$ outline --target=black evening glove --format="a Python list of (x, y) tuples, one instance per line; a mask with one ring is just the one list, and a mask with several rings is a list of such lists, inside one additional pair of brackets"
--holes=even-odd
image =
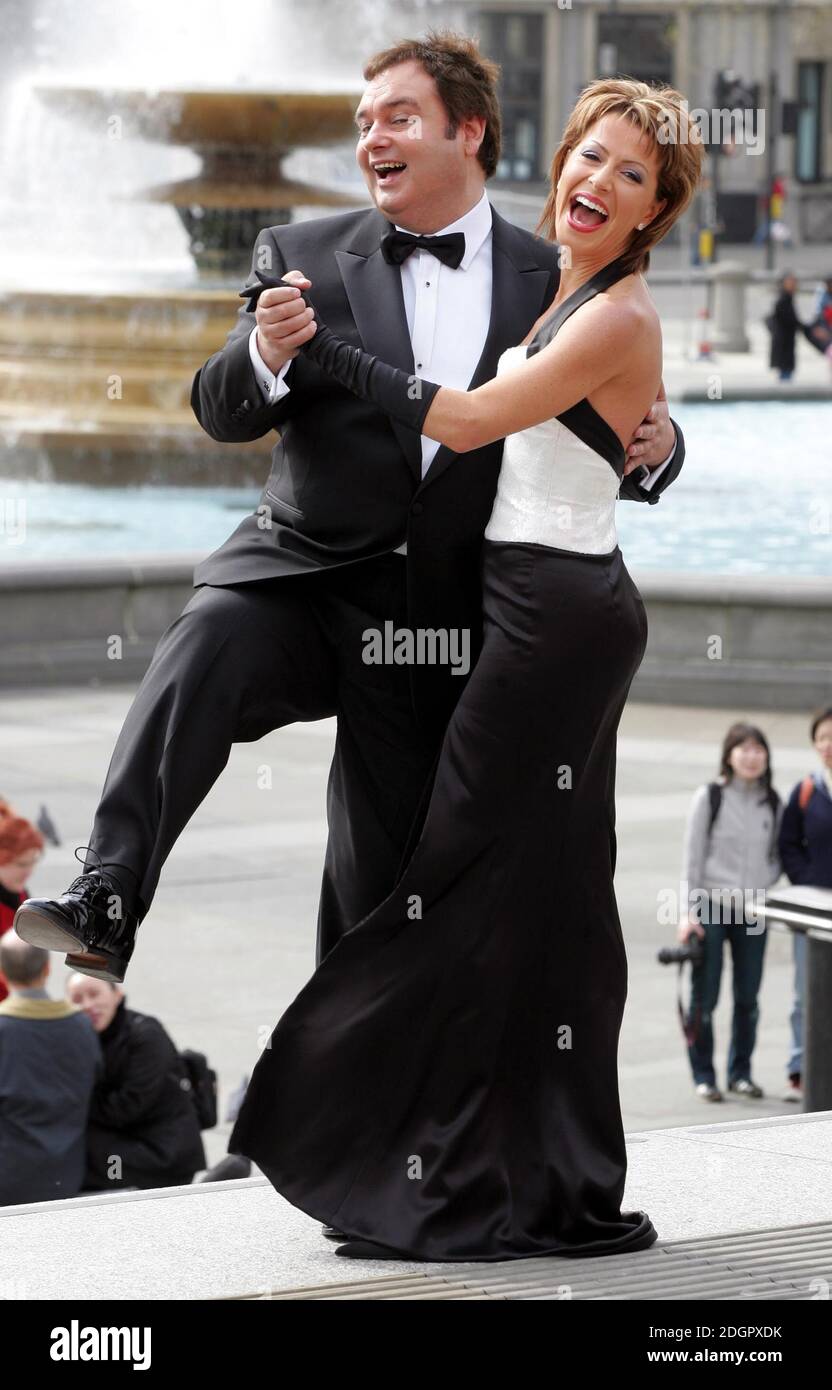
[[(323, 323), (318, 309), (306, 293), (301, 292), (302, 301), (314, 310), (317, 330), (313, 338), (299, 347), (298, 351), (314, 362), (333, 379), (359, 397), (372, 403), (396, 420), (420, 433), (430, 405), (440, 386), (391, 366), (372, 355), (341, 340)], [(239, 296), (250, 298), (246, 309), (253, 311), (260, 293), (267, 287), (287, 287), (287, 282), (272, 279), (256, 271), (261, 284), (247, 286)]]

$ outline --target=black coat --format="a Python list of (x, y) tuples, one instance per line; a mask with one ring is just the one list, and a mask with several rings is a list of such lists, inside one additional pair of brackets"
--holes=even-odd
[(0, 1005), (0, 1206), (75, 1197), (81, 1188), (85, 1170), (85, 1132), (91, 1093), (103, 1066), (100, 1042), (87, 1016), (64, 1001), (13, 994)]
[[(157, 1019), (126, 1008), (122, 998), (111, 1023), (99, 1034), (105, 1070), (93, 1093), (88, 1122), (86, 1190), (109, 1190), (122, 1187), (151, 1188), (189, 1183), (197, 1171), (207, 1166), (195, 1104), (190, 1093), (181, 1086), (187, 1075), (172, 1040)], [(110, 1177), (114, 1157), (121, 1159), (121, 1173)]]
[(795, 366), (795, 338), (802, 325), (795, 311), (793, 295), (784, 290), (780, 294), (776, 302), (771, 319), (771, 334), (770, 367), (782, 371), (794, 372)]
[[(258, 510), (244, 519), (226, 542), (196, 567), (193, 584), (227, 585), (341, 565), (393, 550), (407, 539), (409, 627), (470, 630), (472, 666), (481, 645), (480, 561), (484, 530), (492, 510), (502, 456), (502, 440), (460, 455), (441, 444), (423, 481), (420, 436), (335, 383), (301, 353), (286, 375), (290, 393), (274, 405), (266, 403), (250, 361), (248, 340), (256, 318), (242, 307), (225, 344), (196, 374), (190, 399), (197, 418), (210, 436), (221, 441), (250, 441), (276, 429), (280, 434)], [(374, 209), (262, 229), (255, 245), (251, 266), (278, 278), (291, 268), (307, 273), (323, 318), (335, 334), (411, 374), (414, 370), (399, 268), (384, 261), (379, 242), (391, 223)], [(559, 282), (556, 246), (509, 223), (492, 208), (493, 287), (489, 332), (470, 389), (494, 377), (501, 352), (521, 341), (554, 296)], [(454, 679), (450, 664), (435, 663), (410, 668), (416, 714), (427, 728), (444, 726), (465, 683)], [(623, 481), (619, 496), (653, 503), (680, 471), (685, 451), (679, 429), (675, 461), (651, 491), (641, 488), (634, 473)]]

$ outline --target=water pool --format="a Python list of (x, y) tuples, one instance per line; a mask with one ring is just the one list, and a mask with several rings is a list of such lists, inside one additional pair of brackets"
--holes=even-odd
[[(832, 403), (771, 403), (712, 403), (675, 405), (671, 411), (685, 432), (687, 458), (680, 478), (655, 507), (624, 503), (618, 509), (619, 540), (629, 567), (640, 570), (656, 569), (734, 575), (832, 575)], [(257, 489), (148, 486), (105, 487), (55, 482), (47, 483), (0, 478), (0, 562), (120, 556), (133, 553), (211, 552), (258, 502)]]
[(832, 402), (765, 402), (673, 404), (670, 411), (684, 432), (687, 456), (680, 477), (654, 507), (622, 503), (617, 510), (618, 539), (627, 561), (633, 568), (704, 572), (718, 575), (832, 575)]

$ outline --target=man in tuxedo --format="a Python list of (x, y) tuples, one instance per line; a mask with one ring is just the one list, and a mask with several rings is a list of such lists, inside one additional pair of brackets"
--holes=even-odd
[[(297, 291), (288, 284), (264, 290), (254, 312), (243, 306), (226, 342), (195, 375), (191, 399), (196, 416), (212, 439), (241, 443), (277, 431), (270, 472), (258, 505), (220, 548), (196, 566), (193, 597), (161, 638), (115, 745), (82, 874), (58, 900), (26, 900), (14, 923), (23, 939), (68, 952), (68, 963), (85, 973), (121, 980), (169, 850), (227, 762), (231, 746), (292, 722), (337, 716), (337, 739), (328, 785), (329, 830), (318, 919), (317, 960), (391, 891), (424, 807), (445, 725), (467, 680), (451, 664), (373, 664), (364, 660), (367, 630), (468, 632), (472, 666), (481, 642), (480, 556), (501, 462), (502, 440), (460, 455), (396, 423), (333, 382), (297, 350), (315, 331)], [(369, 61), (357, 116), (357, 157), (374, 205), (369, 209), (260, 231), (250, 267), (279, 282), (296, 266), (310, 277), (324, 320), (340, 337), (409, 372), (462, 390), (493, 378), (501, 352), (522, 340), (555, 296), (559, 280), (557, 248), (506, 221), (489, 203), (484, 185), (496, 168), (501, 139), (495, 68), (466, 37), (445, 34), (398, 45)], [(681, 469), (684, 444), (659, 400), (632, 445), (620, 496), (653, 503)]]

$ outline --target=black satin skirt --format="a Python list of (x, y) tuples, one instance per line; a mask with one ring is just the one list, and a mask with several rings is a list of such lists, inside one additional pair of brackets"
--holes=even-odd
[(483, 542), (484, 645), (447, 728), (420, 834), (392, 893), (337, 943), (278, 1023), (256, 1066), (228, 1146), (254, 1160), (277, 1190), (295, 1206), (352, 1237), (369, 1239), (415, 1260), (490, 1261), (550, 1255), (603, 1255), (648, 1247), (658, 1236), (644, 1211), (621, 1211), (627, 1162), (617, 1078), (617, 1046), (627, 990), (627, 961), (614, 891), (616, 733), (630, 685), (644, 653), (648, 627), (643, 603), (619, 551), (591, 557), (532, 543)]

